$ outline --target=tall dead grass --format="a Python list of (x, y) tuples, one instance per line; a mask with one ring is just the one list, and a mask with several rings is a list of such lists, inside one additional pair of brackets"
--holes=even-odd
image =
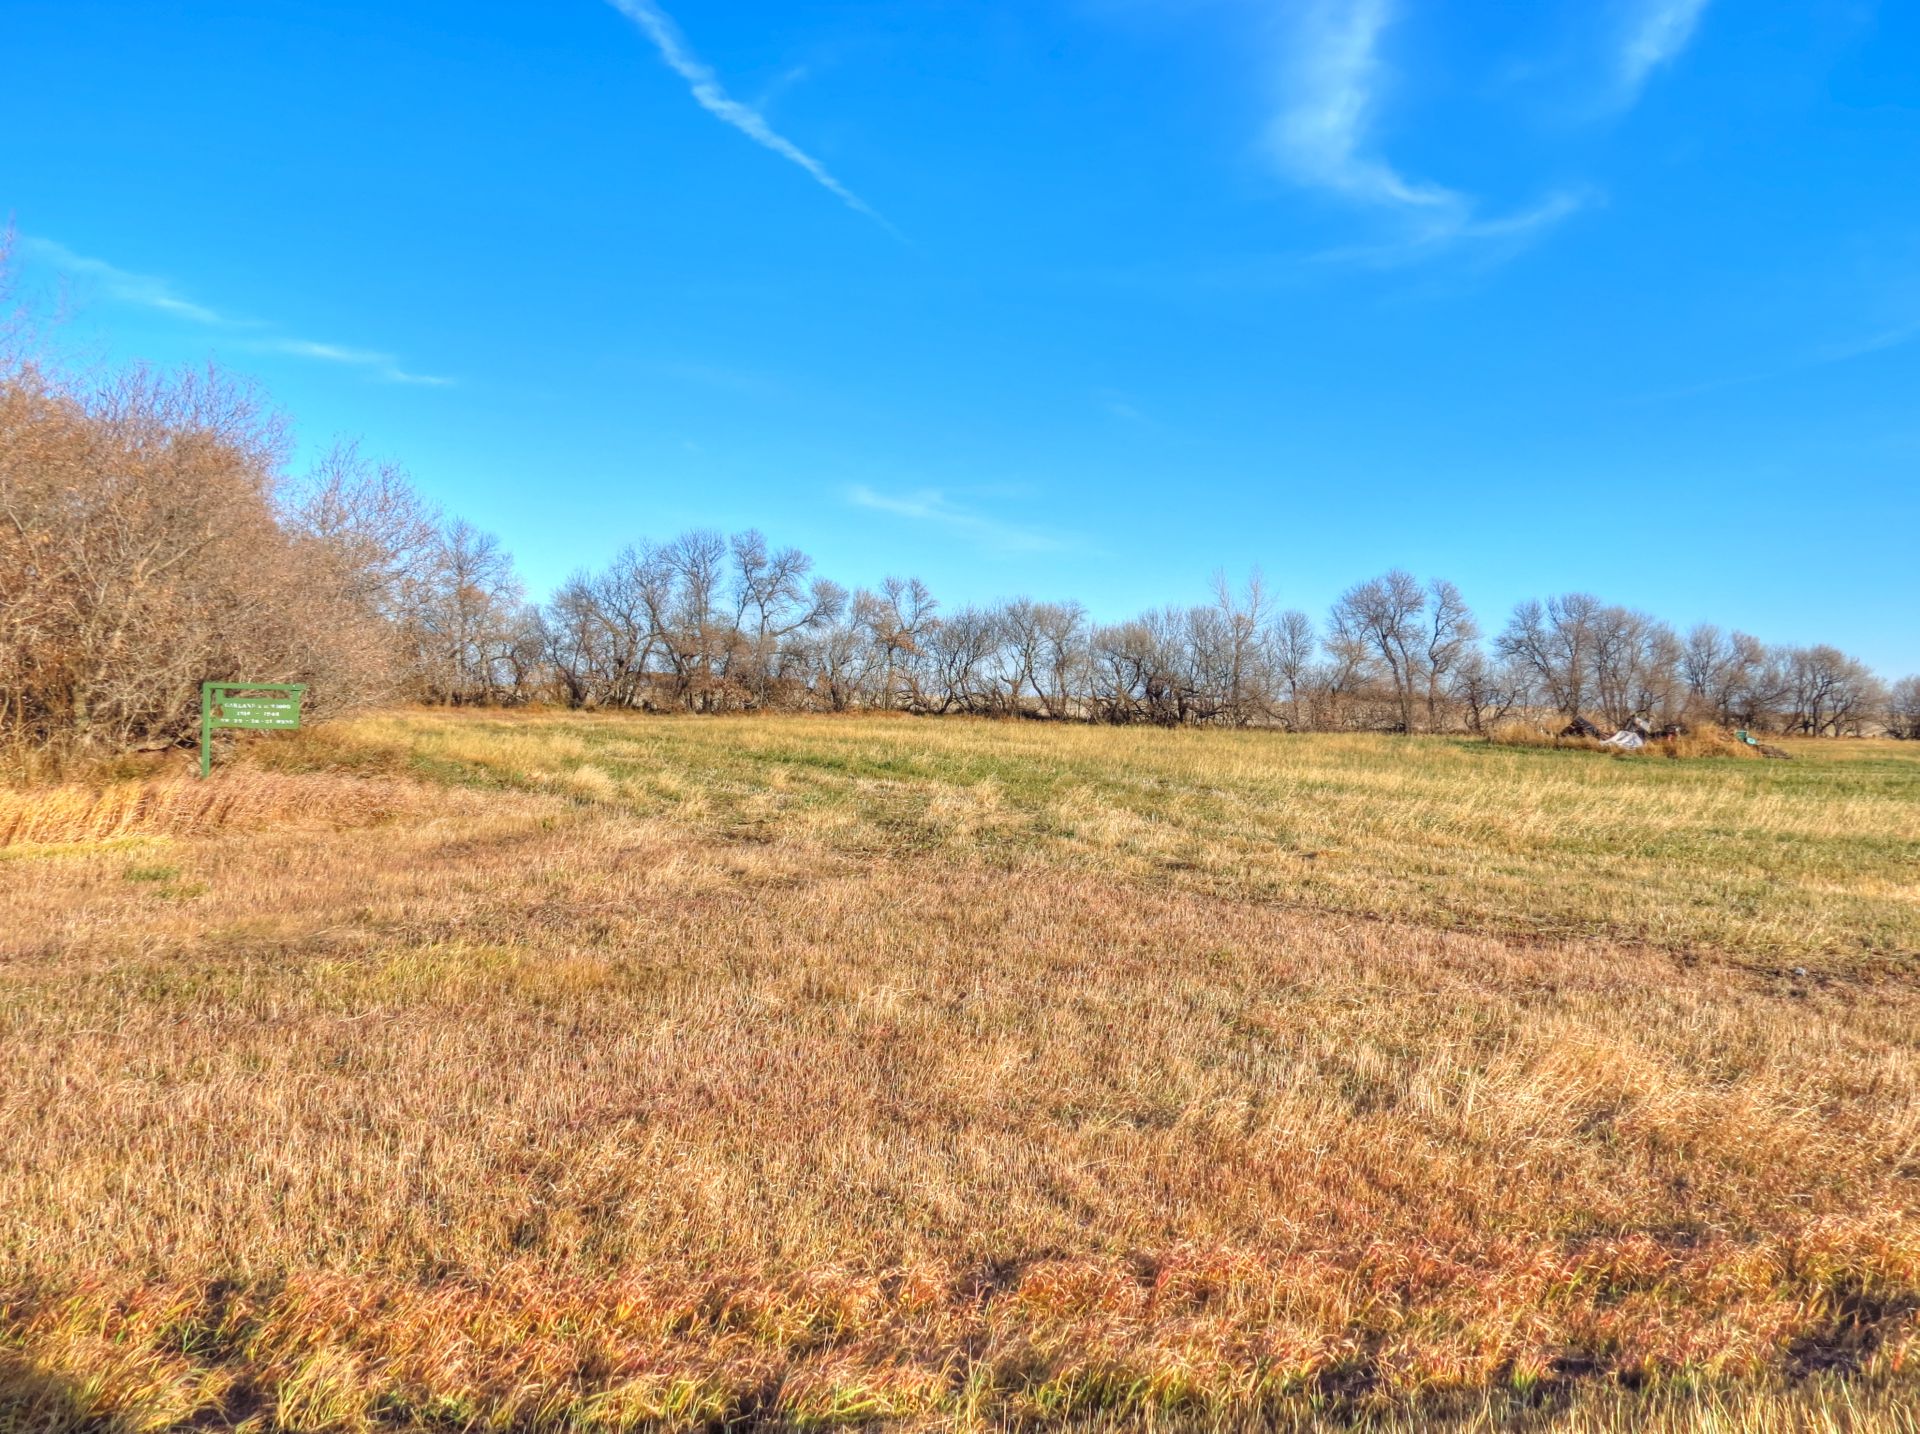
[(1529, 722), (1507, 722), (1493, 728), (1486, 737), (1494, 746), (1543, 748), (1573, 751), (1589, 751), (1624, 758), (1663, 757), (1671, 759), (1724, 758), (1738, 760), (1752, 760), (1762, 758), (1763, 752), (1738, 740), (1730, 733), (1718, 728), (1703, 727), (1673, 736), (1648, 738), (1639, 748), (1624, 748), (1594, 737), (1560, 735)]
[(321, 827), (365, 826), (391, 816), (407, 805), (407, 796), (396, 784), (333, 774), (290, 775), (244, 767), (219, 771), (205, 780), (179, 775), (103, 784), (74, 783), (48, 788), (0, 787), (0, 847), (91, 842), (134, 836), (189, 837), (232, 827), (303, 825)]

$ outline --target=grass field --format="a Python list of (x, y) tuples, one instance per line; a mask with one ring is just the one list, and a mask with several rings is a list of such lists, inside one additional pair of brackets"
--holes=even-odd
[(699, 1424), (1118, 1425), (1920, 1430), (1920, 751), (1881, 743), (1799, 744), (1794, 762), (1664, 761), (1420, 739), (1143, 731), (905, 719), (699, 719), (404, 712), (255, 744), (208, 782), (0, 793), (0, 1324), (0, 1428), (588, 1428)]

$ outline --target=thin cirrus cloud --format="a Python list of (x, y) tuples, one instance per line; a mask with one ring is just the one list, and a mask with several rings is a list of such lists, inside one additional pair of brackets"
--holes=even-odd
[(1481, 259), (1497, 263), (1526, 247), (1540, 234), (1596, 202), (1593, 190), (1555, 190), (1533, 206), (1498, 217), (1476, 218), (1470, 213), (1446, 216), (1444, 222), (1416, 224), (1397, 237), (1381, 243), (1348, 245), (1327, 249), (1314, 256), (1320, 262), (1394, 268), (1449, 249), (1470, 245)]
[(142, 307), (204, 325), (232, 327), (238, 324), (213, 310), (180, 296), (166, 280), (127, 271), (102, 260), (78, 254), (58, 242), (34, 236), (21, 236), (20, 247), (27, 256), (39, 258), (68, 275), (95, 283), (103, 293), (115, 301)]
[(1617, 60), (1617, 78), (1622, 99), (1629, 104), (1636, 99), (1655, 71), (1672, 62), (1690, 43), (1710, 0), (1643, 0), (1630, 12)]
[(234, 317), (182, 296), (167, 280), (126, 270), (103, 260), (78, 253), (53, 240), (30, 235), (21, 239), (22, 251), (45, 262), (67, 276), (93, 283), (106, 298), (206, 327), (234, 332), (237, 346), (251, 352), (283, 355), (359, 369), (382, 382), (440, 387), (453, 384), (449, 378), (412, 372), (402, 367), (393, 354), (275, 334), (261, 321)]
[(1478, 200), (1459, 190), (1404, 174), (1378, 151), (1373, 128), (1387, 79), (1379, 54), (1380, 40), (1396, 16), (1391, 0), (1317, 0), (1303, 9), (1291, 33), (1282, 104), (1268, 131), (1269, 150), (1282, 171), (1297, 183), (1397, 217), (1402, 233), (1393, 242), (1331, 251), (1321, 257), (1383, 264), (1408, 261), (1463, 243), (1492, 242), (1513, 250), (1582, 208), (1589, 198), (1583, 191), (1559, 191), (1524, 209), (1492, 218), (1481, 214)]
[(855, 507), (888, 514), (945, 530), (969, 539), (987, 550), (1008, 553), (1058, 552), (1073, 546), (1060, 536), (990, 518), (957, 505), (938, 488), (924, 488), (900, 495), (884, 494), (864, 485), (854, 485), (847, 490), (846, 500)]
[(294, 338), (270, 338), (247, 342), (245, 346), (257, 352), (281, 354), (323, 362), (361, 368), (385, 382), (410, 385), (441, 387), (451, 386), (455, 380), (446, 377), (415, 373), (402, 368), (392, 354)]
[(1323, 0), (1305, 10), (1295, 36), (1287, 99), (1271, 128), (1272, 148), (1283, 167), (1299, 182), (1324, 188), (1360, 202), (1443, 212), (1455, 212), (1467, 206), (1464, 196), (1442, 186), (1407, 178), (1382, 158), (1369, 152), (1370, 131), (1382, 78), (1377, 44), (1392, 18), (1389, 0)]
[(1920, 338), (1920, 319), (1870, 333), (1862, 337), (1826, 345), (1816, 352), (1816, 361), (1823, 363), (1836, 363), (1904, 346)]
[(730, 96), (713, 69), (696, 55), (677, 25), (653, 0), (607, 0), (650, 39), (667, 65), (686, 82), (695, 101), (710, 114), (770, 151), (796, 165), (853, 211), (875, 222), (898, 238), (900, 231), (837, 178), (820, 161), (774, 129), (759, 110)]
[(1680, 387), (1638, 395), (1632, 402), (1645, 404), (1690, 398), (1751, 385), (1774, 382), (1812, 370), (1845, 363), (1909, 345), (1920, 339), (1920, 318), (1850, 338), (1827, 343), (1805, 351), (1798, 356), (1772, 366), (1710, 379)]

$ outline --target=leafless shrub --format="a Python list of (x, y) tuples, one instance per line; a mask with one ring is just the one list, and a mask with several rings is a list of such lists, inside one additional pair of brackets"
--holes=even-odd
[(285, 445), (284, 426), (249, 387), (210, 371), (167, 377), (136, 369), (95, 392), (72, 392), (29, 370), (0, 383), (0, 730), (11, 744), (113, 750), (170, 745), (187, 735), (198, 715), (198, 686), (205, 679), (311, 683), (317, 712), (339, 709), (388, 692), (382, 620), (362, 602), (353, 565), (323, 536), (277, 522), (273, 483)]

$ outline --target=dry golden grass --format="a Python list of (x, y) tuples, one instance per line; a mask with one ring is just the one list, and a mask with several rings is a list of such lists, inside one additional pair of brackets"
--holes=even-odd
[(849, 855), (916, 855), (1161, 882), (1344, 914), (1402, 918), (1426, 925), (1547, 937), (1590, 936), (1849, 970), (1904, 964), (1920, 943), (1920, 744), (1800, 742), (1794, 762), (1616, 761), (1583, 752), (1501, 748), (1470, 739), (1141, 730), (951, 719), (659, 719), (472, 713), (411, 714), (328, 729), (320, 744), (274, 748), (289, 765), (388, 762), (403, 752), (416, 772), (479, 789), (536, 792), (661, 818), (703, 837), (813, 843)]
[(1739, 760), (1760, 760), (1764, 755), (1760, 748), (1738, 740), (1732, 733), (1708, 726), (1674, 736), (1650, 738), (1637, 748), (1620, 748), (1603, 739), (1580, 736), (1562, 736), (1547, 728), (1528, 722), (1513, 721), (1501, 724), (1488, 734), (1488, 740), (1496, 746), (1594, 752), (1629, 760), (1663, 757), (1673, 759), (1725, 758)]
[[(0, 871), (0, 1428), (684, 1427), (728, 1419), (774, 1424), (1240, 1426), (1356, 1420), (1375, 1428), (1913, 1429), (1920, 1244), (1920, 996), (1896, 947), (1914, 903), (1904, 757), (1861, 752), (1788, 764), (1617, 764), (1550, 752), (1489, 769), (1451, 747), (891, 722), (688, 723), (412, 715), (274, 745), (229, 776), (297, 790), (384, 783), (393, 820), (372, 828), (259, 819), (172, 838), (158, 875), (149, 850), (31, 848)], [(1431, 806), (1475, 800), (1463, 770), (1506, 785), (1482, 801), (1632, 809), (1707, 845), (1721, 822), (1759, 855), (1758, 828), (1889, 849), (1880, 907), (1808, 863), (1785, 868), (1785, 898), (1833, 910), (1772, 928), (1831, 942), (1804, 977), (1751, 945), (1625, 941), (1631, 925), (1537, 936), (1490, 904), (1469, 924), (1407, 898), (1383, 921), (1269, 878), (1250, 829), (1275, 811), (1395, 845)], [(1788, 787), (1594, 788), (1583, 768), (1623, 775), (1795, 773)], [(1523, 891), (1561, 868), (1517, 838), (1500, 851)], [(1689, 932), (1691, 886), (1655, 884), (1644, 906)], [(1523, 833), (1525, 814), (1467, 809), (1462, 824)]]
[(187, 837), (231, 827), (274, 825), (362, 826), (394, 816), (405, 798), (396, 785), (337, 774), (290, 777), (264, 770), (223, 770), (205, 781), (181, 773), (154, 779), (27, 789), (0, 787), (0, 850), (47, 845), (57, 846), (145, 837)]

